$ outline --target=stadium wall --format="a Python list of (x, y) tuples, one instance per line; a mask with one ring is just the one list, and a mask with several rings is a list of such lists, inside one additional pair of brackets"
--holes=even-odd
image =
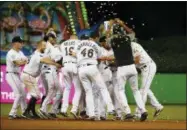
[[(155, 76), (151, 86), (151, 89), (160, 103), (165, 104), (186, 104), (186, 78), (187, 80), (186, 74), (163, 74), (157, 73), (156, 76)], [(129, 84), (127, 84), (126, 89), (127, 93), (127, 97), (128, 101), (130, 104), (134, 104), (135, 102), (134, 98), (132, 94), (131, 88), (130, 88)], [(141, 83), (140, 78), (139, 76), (139, 84)], [(149, 98), (148, 101), (149, 103)]]
[[(186, 74), (162, 74), (158, 73), (155, 77), (152, 84), (151, 88), (153, 92), (159, 101), (163, 104), (186, 104)], [(6, 65), (1, 65), (1, 80), (0, 78), (1, 86), (1, 98), (0, 102), (3, 103), (12, 103), (14, 98), (14, 95), (10, 87), (7, 83), (5, 79), (6, 73)], [(130, 104), (134, 104), (135, 103), (130, 86), (129, 86), (127, 82), (126, 90), (128, 99), (128, 101)], [(69, 99), (70, 99), (70, 103), (71, 103), (74, 92), (74, 88), (72, 88), (71, 91)], [(39, 87), (41, 91), (44, 91), (42, 86), (39, 81)], [(140, 77), (139, 78), (139, 84), (141, 84)], [(29, 98), (29, 95), (27, 95), (27, 98)], [(62, 77), (62, 75), (58, 75), (61, 77)]]

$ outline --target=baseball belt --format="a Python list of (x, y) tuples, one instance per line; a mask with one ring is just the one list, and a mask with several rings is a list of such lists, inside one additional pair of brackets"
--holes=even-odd
[(78, 68), (88, 66), (95, 65), (93, 64), (81, 64), (83, 65), (79, 65)]
[(7, 74), (9, 73), (20, 74), (18, 72), (6, 72)]

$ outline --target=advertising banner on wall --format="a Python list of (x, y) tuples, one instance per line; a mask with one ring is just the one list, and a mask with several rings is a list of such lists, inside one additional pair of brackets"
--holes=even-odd
[[(1, 65), (0, 81), (1, 83), (0, 88), (1, 96), (0, 103), (13, 103), (14, 99), (14, 94), (12, 90), (10, 85), (7, 83), (6, 78), (6, 65)], [(38, 82), (38, 86), (40, 90), (41, 94), (41, 98), (42, 96), (45, 91), (41, 82), (39, 78)], [(59, 73), (59, 76), (60, 86), (62, 89), (63, 91), (64, 87), (64, 86), (62, 82), (63, 78), (62, 73)], [(74, 95), (74, 87), (72, 86), (70, 93), (69, 100), (70, 104), (72, 101), (72, 99)], [(30, 96), (27, 92), (25, 88), (25, 92), (27, 93), (27, 101), (30, 97)]]

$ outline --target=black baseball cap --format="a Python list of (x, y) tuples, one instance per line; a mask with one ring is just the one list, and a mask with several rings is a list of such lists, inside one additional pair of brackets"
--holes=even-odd
[(102, 36), (101, 38), (100, 36), (99, 42), (106, 42), (106, 36)]
[(12, 40), (12, 43), (19, 42), (19, 43), (23, 43), (23, 39), (19, 36), (15, 36)]
[(114, 24), (113, 27), (113, 34), (122, 34), (123, 35), (124, 34), (124, 30), (122, 30), (121, 26), (118, 24)]

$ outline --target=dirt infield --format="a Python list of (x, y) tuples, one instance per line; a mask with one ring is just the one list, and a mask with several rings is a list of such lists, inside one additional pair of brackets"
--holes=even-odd
[(186, 121), (169, 121), (165, 120), (153, 121), (140, 122), (136, 121), (134, 122), (126, 121), (114, 121), (110, 120), (104, 121), (88, 121), (78, 120), (68, 119), (70, 120), (65, 119), (47, 120), (23, 120), (25, 119), (10, 120), (4, 117), (2, 118), (1, 119), (1, 129), (4, 130), (8, 129), (21, 130), (26, 129), (24, 130), (30, 129), (34, 130), (35, 129), (46, 129), (50, 130), (61, 129), (61, 130), (66, 129), (98, 129), (102, 130), (103, 129), (107, 130), (122, 129), (186, 129)]

